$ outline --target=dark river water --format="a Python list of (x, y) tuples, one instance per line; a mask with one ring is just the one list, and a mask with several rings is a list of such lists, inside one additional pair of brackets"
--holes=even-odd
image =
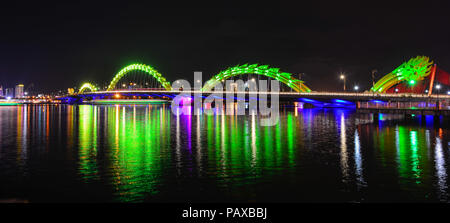
[(241, 116), (219, 115), (173, 115), (168, 105), (106, 105), (102, 106), (84, 105), (77, 106), (63, 105), (26, 105), (22, 106), (0, 106), (0, 201), (15, 199), (30, 202), (449, 202), (449, 194), (450, 130), (447, 118), (435, 119), (431, 116), (405, 119), (401, 116), (381, 115), (376, 119), (370, 114), (359, 114), (353, 109), (302, 109), (290, 107), (280, 109), (280, 121), (276, 126), (266, 127), (259, 124), (260, 117), (256, 115)]

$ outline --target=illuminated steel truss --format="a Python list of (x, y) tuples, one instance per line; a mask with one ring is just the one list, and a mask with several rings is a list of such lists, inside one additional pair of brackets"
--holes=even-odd
[(263, 65), (253, 64), (251, 65), (246, 64), (238, 66), (230, 67), (222, 71), (206, 82), (201, 91), (209, 91), (213, 89), (216, 85), (222, 81), (234, 76), (246, 74), (252, 74), (263, 75), (268, 77), (273, 78), (285, 84), (294, 90), (298, 92), (310, 92), (311, 90), (305, 85), (303, 81), (293, 78), (291, 73), (284, 72), (280, 72), (278, 68), (271, 68), (267, 65)]
[(84, 83), (79, 90), (78, 93), (82, 93), (86, 90), (88, 89), (92, 92), (94, 92), (98, 90), (99, 89), (92, 84), (90, 83)]
[(402, 64), (390, 73), (386, 75), (377, 82), (375, 84), (371, 89), (372, 92), (377, 92), (384, 93), (393, 86), (398, 84), (402, 82), (406, 82), (411, 86), (415, 85), (418, 81), (422, 81), (426, 77), (430, 75), (433, 62), (428, 57), (424, 56), (417, 56)]
[(149, 65), (141, 64), (133, 64), (128, 66), (127, 66), (120, 70), (114, 77), (107, 89), (107, 91), (110, 91), (114, 89), (116, 85), (122, 77), (123, 77), (128, 73), (132, 71), (137, 70), (142, 71), (152, 76), (167, 90), (171, 90), (171, 85), (160, 73), (150, 66)]

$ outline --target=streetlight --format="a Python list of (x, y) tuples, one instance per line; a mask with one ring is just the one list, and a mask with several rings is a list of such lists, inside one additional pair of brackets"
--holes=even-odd
[(397, 88), (395, 88), (395, 92), (398, 93), (399, 89)]
[(439, 103), (439, 98), (440, 90), (441, 86), (439, 84), (435, 86), (437, 87), (436, 88), (438, 92), (437, 96), (438, 100), (438, 105)]
[(438, 92), (439, 95), (441, 86), (439, 84), (435, 86), (437, 87), (436, 88)]
[(354, 86), (354, 90), (357, 91), (358, 91), (359, 87), (360, 86), (355, 85), (357, 86)]
[(346, 91), (345, 77), (344, 73), (343, 75), (342, 73), (340, 76), (340, 79), (344, 81), (343, 90)]

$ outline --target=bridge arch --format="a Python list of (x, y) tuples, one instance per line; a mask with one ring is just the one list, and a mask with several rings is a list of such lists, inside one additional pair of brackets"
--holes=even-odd
[(84, 91), (88, 89), (93, 92), (97, 91), (98, 90), (97, 87), (96, 88), (93, 84), (89, 83), (84, 83), (81, 87), (78, 92), (80, 94), (84, 92)]
[(372, 92), (376, 92), (385, 93), (392, 87), (402, 82), (405, 82), (412, 86), (418, 82), (424, 80), (424, 78), (430, 75), (431, 73), (433, 62), (428, 57), (424, 56), (418, 56), (405, 62), (388, 74), (383, 77), (375, 83), (371, 90)]
[(137, 70), (142, 71), (152, 76), (157, 79), (158, 82), (167, 90), (171, 90), (171, 85), (160, 73), (150, 66), (149, 65), (141, 64), (132, 64), (123, 68), (115, 75), (113, 79), (110, 83), (107, 89), (107, 91), (109, 91), (113, 90), (121, 78), (131, 71)]
[(202, 91), (209, 91), (213, 89), (215, 85), (222, 81), (234, 76), (245, 74), (254, 74), (266, 76), (277, 80), (285, 84), (294, 90), (298, 92), (310, 92), (311, 90), (305, 85), (303, 81), (293, 78), (291, 73), (282, 72), (277, 68), (270, 68), (269, 65), (263, 65), (253, 64), (249, 65), (247, 64), (230, 67), (220, 72), (204, 84)]

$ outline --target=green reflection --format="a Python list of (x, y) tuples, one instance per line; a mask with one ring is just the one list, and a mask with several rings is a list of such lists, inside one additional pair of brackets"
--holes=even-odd
[(98, 156), (97, 145), (99, 142), (97, 131), (99, 130), (98, 123), (101, 120), (97, 114), (104, 110), (104, 117), (107, 127), (107, 140), (110, 148), (105, 151), (108, 172), (111, 171), (109, 175), (115, 196), (116, 201), (137, 201), (149, 194), (154, 194), (158, 192), (157, 184), (160, 184), (163, 167), (171, 155), (163, 148), (170, 148), (170, 110), (162, 109), (158, 106), (154, 107), (150, 106), (110, 106), (100, 107), (88, 105), (80, 106), (79, 121), (79, 136), (80, 140), (79, 161), (79, 166), (80, 173), (84, 179), (89, 179), (98, 174), (98, 163), (96, 157)]
[(403, 183), (410, 182), (408, 181), (414, 182), (417, 184), (422, 184), (426, 180), (428, 180), (424, 178), (424, 172), (429, 172), (429, 166), (427, 161), (428, 157), (428, 152), (429, 148), (426, 142), (426, 135), (424, 129), (409, 129), (405, 127), (401, 126), (397, 126), (396, 133), (397, 159), (399, 171), (400, 178)]
[[(171, 153), (166, 153), (160, 148), (169, 148), (170, 132), (167, 123), (170, 123), (170, 116), (167, 111), (162, 111), (156, 107), (148, 106), (138, 109), (134, 106), (130, 108), (126, 106), (122, 108), (122, 124), (116, 123), (122, 131), (119, 131), (119, 136), (118, 147), (116, 147), (117, 159), (113, 167), (115, 174), (112, 179), (116, 185), (117, 193), (120, 195), (119, 200), (124, 201), (131, 201), (137, 199), (145, 194), (153, 194), (158, 192), (155, 186), (159, 183), (163, 168), (164, 160)], [(115, 112), (121, 112), (116, 109)]]
[[(296, 128), (294, 120), (294, 116), (290, 112), (287, 116), (287, 121), (286, 125), (287, 127), (287, 131), (285, 135), (287, 136), (288, 148), (288, 155), (290, 164), (293, 165), (294, 163), (293, 157), (294, 151), (294, 149), (296, 145), (295, 141), (296, 137), (296, 132), (295, 130)], [(279, 138), (280, 140), (281, 136), (279, 135), (277, 135)], [(280, 123), (277, 125), (281, 125)]]
[(275, 126), (260, 126), (260, 116), (254, 115), (245, 118), (235, 115), (219, 115), (205, 116), (173, 115), (170, 109), (160, 105), (126, 105), (104, 106), (81, 105), (79, 109), (78, 117), (79, 151), (79, 173), (84, 182), (97, 181), (108, 181), (114, 196), (113, 200), (126, 202), (137, 201), (148, 198), (159, 193), (166, 180), (174, 180), (170, 177), (188, 174), (197, 174), (217, 182), (221, 186), (236, 186), (254, 183), (263, 176), (267, 176), (282, 173), (278, 171), (294, 166), (298, 145), (298, 137), (302, 137), (300, 122), (292, 113), (288, 112), (284, 118)]
[[(276, 126), (259, 126), (260, 117), (251, 114), (248, 118), (243, 119), (238, 116), (220, 115), (208, 116), (201, 121), (206, 121), (204, 126), (206, 135), (201, 137), (207, 140), (209, 161), (215, 161), (215, 163), (208, 163), (209, 167), (215, 172), (213, 178), (217, 179), (222, 183), (231, 183), (235, 186), (236, 185), (253, 183), (253, 181), (248, 181), (249, 178), (256, 179), (263, 175), (272, 174), (277, 168), (288, 167), (294, 165), (297, 132), (299, 123), (291, 113), (288, 113), (287, 119), (282, 119)], [(232, 176), (240, 176), (235, 178)]]
[(391, 127), (379, 128), (381, 127), (377, 128), (376, 127), (376, 132), (373, 133), (372, 138), (374, 142), (375, 148), (377, 149), (376, 151), (380, 153), (380, 161), (381, 165), (384, 169), (389, 167), (389, 163), (390, 161), (395, 159), (396, 155), (396, 149), (395, 145), (396, 137), (395, 139), (396, 135), (392, 133), (394, 132)]
[(97, 163), (97, 128), (98, 130), (97, 122), (96, 109), (98, 108), (88, 105), (80, 105), (79, 108), (79, 157), (80, 173), (84, 179), (90, 180), (89, 179), (97, 177), (98, 172)]

